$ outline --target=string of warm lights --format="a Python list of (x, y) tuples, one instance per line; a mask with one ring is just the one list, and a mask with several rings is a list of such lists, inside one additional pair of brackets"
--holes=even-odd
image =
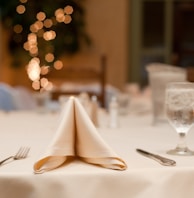
[[(55, 10), (54, 15), (52, 18), (47, 18), (46, 13), (42, 11), (38, 12), (36, 15), (36, 21), (32, 24), (30, 26), (30, 33), (28, 34), (27, 41), (24, 43), (23, 48), (27, 51), (28, 51), (31, 56), (32, 57), (27, 66), (27, 73), (29, 78), (32, 82), (32, 85), (33, 89), (38, 90), (45, 89), (43, 90), (48, 90), (52, 89), (52, 83), (45, 77), (40, 77), (46, 75), (49, 71), (49, 66), (47, 65), (41, 65), (41, 61), (39, 57), (39, 51), (41, 50), (39, 47), (38, 38), (41, 38), (45, 40), (45, 42), (50, 41), (55, 39), (57, 35), (55, 31), (52, 29), (53, 25), (56, 25), (56, 23), (62, 23), (67, 24), (71, 23), (72, 19), (71, 15), (73, 12), (73, 7), (69, 5), (68, 5), (63, 8), (59, 8)], [(58, 60), (55, 60), (55, 57), (53, 53), (53, 49), (52, 46), (47, 50), (51, 52), (46, 53), (44, 57), (45, 61), (49, 63), (53, 62), (53, 66), (57, 69), (62, 69), (63, 65), (62, 61)], [(20, 3), (16, 8), (16, 12), (21, 15), (25, 13), (27, 10), (25, 4), (29, 1), (25, 0), (20, 0), (21, 5)], [(22, 32), (23, 28), (21, 24), (17, 24), (14, 26), (14, 30), (18, 35)]]

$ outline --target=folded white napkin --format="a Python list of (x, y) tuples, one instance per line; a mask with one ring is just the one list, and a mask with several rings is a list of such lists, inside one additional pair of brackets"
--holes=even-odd
[(107, 168), (118, 170), (124, 170), (128, 167), (123, 160), (104, 142), (90, 118), (81, 104), (78, 99), (74, 97), (70, 97), (70, 98), (65, 105), (61, 115), (61, 119), (58, 126), (56, 133), (52, 142), (44, 156), (34, 164), (34, 173), (40, 173), (54, 169), (60, 166), (67, 161), (68, 157), (77, 157), (84, 161), (88, 163), (95, 164)]

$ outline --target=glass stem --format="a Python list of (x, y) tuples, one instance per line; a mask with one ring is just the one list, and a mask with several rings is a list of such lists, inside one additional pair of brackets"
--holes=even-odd
[(179, 142), (177, 146), (177, 148), (182, 149), (183, 149), (187, 148), (186, 143), (186, 133), (179, 133)]

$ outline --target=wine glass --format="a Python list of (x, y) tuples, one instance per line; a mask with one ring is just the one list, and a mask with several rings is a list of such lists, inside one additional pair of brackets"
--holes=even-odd
[(186, 142), (186, 135), (193, 125), (194, 121), (194, 83), (186, 82), (175, 82), (173, 83), (169, 83), (166, 88), (165, 97), (165, 107), (167, 118), (169, 122), (179, 135), (179, 142), (176, 148), (167, 152), (168, 154), (181, 155), (185, 156), (186, 155), (194, 155), (194, 151), (192, 151), (187, 147)]

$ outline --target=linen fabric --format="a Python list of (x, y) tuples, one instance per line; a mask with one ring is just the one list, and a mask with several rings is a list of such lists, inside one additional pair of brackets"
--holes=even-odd
[(118, 170), (125, 170), (127, 167), (126, 163), (114, 152), (102, 138), (87, 113), (78, 99), (74, 97), (70, 97), (66, 104), (64, 106), (61, 114), (61, 118), (54, 137), (50, 145), (47, 149), (43, 157), (34, 164), (34, 173), (42, 173), (56, 168), (67, 162), (69, 157), (79, 158), (85, 162), (101, 166), (106, 168)]

